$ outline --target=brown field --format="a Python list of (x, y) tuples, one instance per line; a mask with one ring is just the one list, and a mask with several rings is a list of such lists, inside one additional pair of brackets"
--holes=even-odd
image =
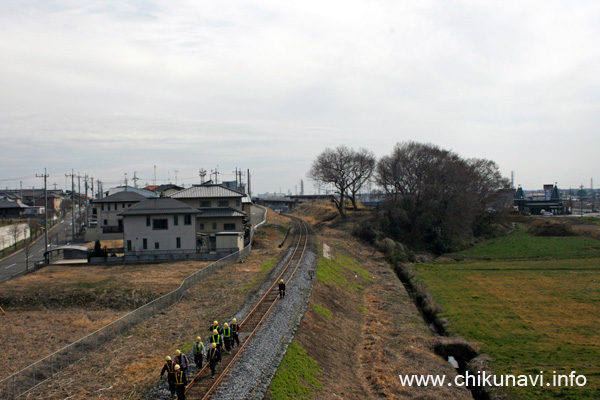
[[(137, 265), (83, 266), (50, 266), (36, 272), (0, 285), (0, 304), (7, 314), (0, 316), (1, 326), (0, 337), (7, 361), (0, 366), (0, 380), (51, 353), (98, 329), (137, 307), (178, 287), (184, 278), (208, 263), (190, 262)], [(251, 255), (241, 263), (235, 264), (216, 274), (223, 281), (209, 286), (223, 293), (212, 294), (224, 305), (230, 308), (244, 300), (251, 290), (247, 282), (255, 280), (254, 287), (260, 283), (256, 278), (263, 277), (269, 272), (261, 270), (263, 260), (277, 258), (282, 250), (277, 247), (284, 237), (277, 226), (287, 223), (288, 219), (274, 213), (268, 213), (268, 225), (262, 231)], [(157, 344), (154, 339), (146, 343), (162, 352), (157, 360), (164, 359), (164, 353), (169, 354), (169, 341)], [(230, 291), (224, 278), (228, 273), (236, 277), (237, 291)], [(156, 365), (148, 365), (139, 372), (146, 373)], [(206, 297), (211, 297), (197, 285), (196, 290)], [(188, 326), (185, 330), (195, 332), (188, 340), (195, 338), (196, 330)], [(195, 305), (189, 305), (187, 310), (191, 314)], [(235, 295), (230, 298), (223, 295), (228, 292)], [(158, 315), (153, 320), (160, 320)]]

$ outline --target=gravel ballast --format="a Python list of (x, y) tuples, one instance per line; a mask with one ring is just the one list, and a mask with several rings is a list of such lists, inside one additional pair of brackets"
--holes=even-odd
[(226, 381), (221, 384), (212, 398), (221, 400), (232, 399), (262, 399), (282, 359), (307, 308), (314, 282), (312, 273), (317, 257), (313, 251), (307, 251), (304, 258), (295, 275), (290, 282), (286, 282), (286, 295), (284, 299), (278, 300), (272, 311), (232, 368)]

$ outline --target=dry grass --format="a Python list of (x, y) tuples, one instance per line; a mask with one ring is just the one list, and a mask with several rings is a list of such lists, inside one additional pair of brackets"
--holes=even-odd
[[(369, 272), (372, 283), (349, 269), (343, 269), (344, 276), (351, 284), (344, 286), (326, 286), (322, 281), (316, 280), (309, 308), (296, 334), (296, 340), (318, 364), (324, 373), (321, 379), (325, 389), (317, 395), (317, 399), (343, 398), (348, 399), (409, 398), (434, 399), (472, 399), (469, 391), (457, 388), (404, 388), (399, 383), (398, 374), (444, 374), (453, 377), (456, 373), (450, 364), (435, 355), (432, 349), (435, 341), (401, 283), (381, 256), (373, 253), (373, 249), (355, 240), (350, 234), (351, 228), (330, 218), (338, 212), (331, 206), (321, 203), (314, 206), (307, 204), (298, 209), (305, 220), (311, 220), (318, 231), (320, 240), (330, 246), (334, 257), (349, 257), (363, 269)], [(313, 310), (314, 303), (332, 312), (332, 321)], [(355, 290), (357, 284), (365, 290)], [(331, 219), (324, 222), (320, 218)]]
[[(228, 319), (241, 305), (269, 271), (260, 268), (266, 259), (278, 258), (283, 250), (277, 247), (283, 238), (277, 226), (280, 216), (274, 221), (269, 213), (268, 223), (272, 225), (264, 249), (253, 251), (249, 257), (216, 273), (187, 292), (183, 301), (135, 327), (77, 364), (70, 367), (35, 391), (27, 398), (62, 399), (70, 397), (74, 399), (103, 398), (142, 398), (146, 390), (156, 383), (166, 354), (173, 355), (175, 349), (191, 344), (198, 334), (205, 334), (210, 321)], [(106, 309), (91, 310), (77, 307), (66, 307), (62, 309), (21, 310), (8, 308), (6, 316), (2, 316), (0, 336), (7, 362), (0, 367), (0, 378), (11, 374), (117, 318), (125, 312)], [(3, 293), (14, 290), (22, 292), (46, 290), (44, 285), (55, 284), (74, 285), (82, 279), (88, 282), (110, 281), (113, 285), (138, 290), (149, 286), (162, 293), (177, 288), (183, 278), (205, 264), (186, 262), (180, 263), (99, 267), (50, 267), (28, 276), (23, 280), (11, 281), (10, 289), (5, 283), (0, 288)], [(248, 281), (254, 283), (248, 288)]]

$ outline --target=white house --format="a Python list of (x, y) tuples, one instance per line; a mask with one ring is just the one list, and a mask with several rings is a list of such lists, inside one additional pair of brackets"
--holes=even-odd
[(118, 214), (123, 219), (125, 256), (145, 254), (149, 255), (156, 254), (197, 254), (196, 218), (201, 212), (197, 209), (169, 197), (161, 197), (159, 198), (148, 198), (135, 204)]
[(117, 233), (123, 233), (122, 217), (119, 216), (120, 213), (143, 200), (147, 199), (148, 197), (133, 191), (121, 191), (103, 198), (99, 199), (93, 201), (92, 215), (92, 219), (97, 221), (98, 226), (104, 234)]
[(171, 197), (185, 203), (202, 211), (202, 214), (198, 216), (198, 233), (213, 234), (221, 232), (245, 232), (247, 215), (244, 211), (242, 201), (245, 196), (243, 193), (215, 184), (204, 184), (202, 185), (196, 185), (171, 195)]

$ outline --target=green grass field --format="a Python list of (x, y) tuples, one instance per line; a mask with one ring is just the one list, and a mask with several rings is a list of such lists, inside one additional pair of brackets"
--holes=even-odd
[(450, 254), (448, 256), (457, 260), (485, 260), (528, 259), (575, 258), (600, 257), (600, 242), (596, 240), (579, 236), (567, 237), (537, 237), (527, 234), (526, 227), (519, 225), (511, 234), (487, 241), (464, 251)]
[[(544, 370), (544, 386), (509, 389), (510, 397), (529, 399), (600, 399), (600, 258), (597, 254), (600, 242), (579, 237), (559, 238), (542, 238), (530, 236), (520, 229), (509, 236), (481, 244), (467, 251), (451, 255), (452, 257), (481, 260), (422, 264), (417, 266), (418, 279), (426, 285), (436, 301), (444, 311), (441, 316), (450, 319), (452, 333), (465, 337), (493, 359), (491, 366), (496, 374), (522, 374), (537, 375)], [(558, 374), (569, 374), (572, 370), (586, 377), (588, 383), (582, 388), (552, 387), (553, 370)]]

